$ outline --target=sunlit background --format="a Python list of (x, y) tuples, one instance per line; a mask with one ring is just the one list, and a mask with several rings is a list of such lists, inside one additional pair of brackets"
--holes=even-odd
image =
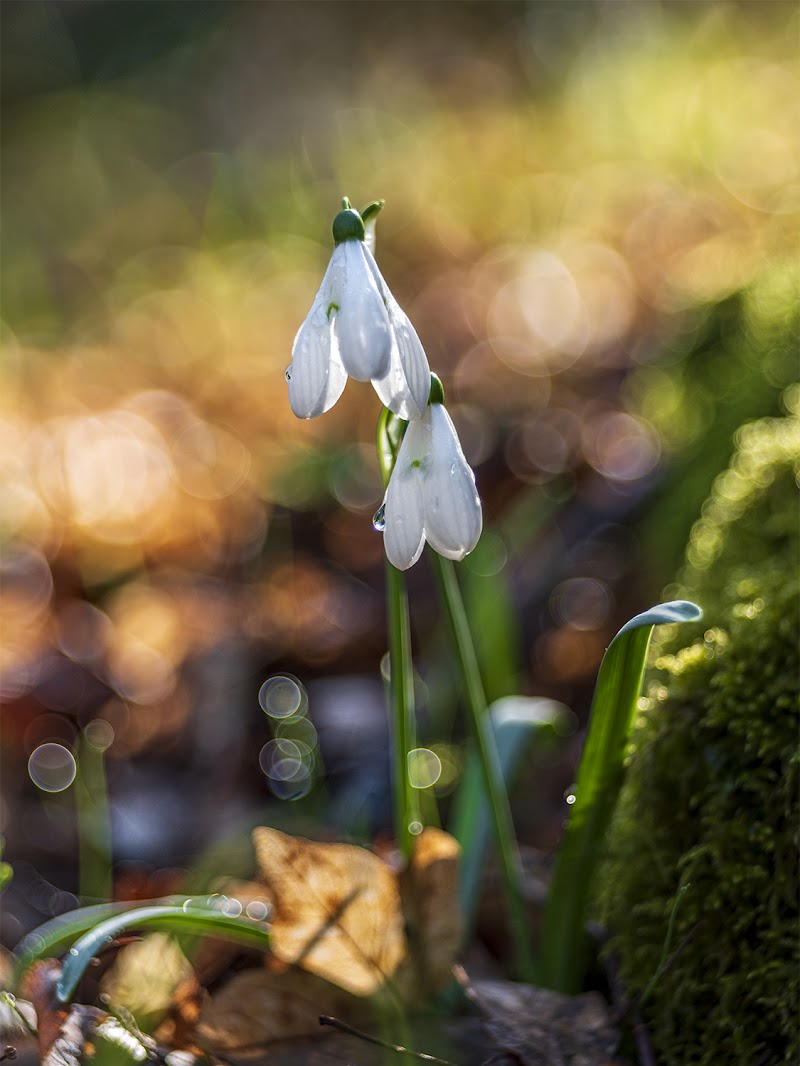
[[(357, 206), (384, 197), (376, 252), (386, 280), (415, 325), (438, 374), (485, 504), (486, 534), (461, 571), (492, 699), (514, 692), (558, 698), (583, 722), (603, 648), (625, 618), (649, 605), (674, 578), (691, 524), (743, 421), (775, 413), (796, 371), (800, 117), (796, 6), (784, 3), (494, 2), (5, 2), (2, 6), (3, 345), (0, 445), (2, 784), (0, 827), (15, 874), (1, 918), (5, 944), (83, 895), (154, 896), (246, 864), (248, 827), (261, 823), (364, 839), (390, 829), (382, 540), (370, 521), (382, 495), (373, 442), (379, 404), (370, 386), (353, 383), (325, 417), (301, 424), (290, 412), (282, 373), (331, 251), (330, 223), (345, 193)], [(426, 561), (409, 573), (421, 728), (411, 773), (444, 817), (462, 768), (464, 728)], [(516, 803), (522, 840), (551, 848), (558, 835), (574, 750), (539, 766)], [(113, 866), (103, 852), (106, 817), (111, 819)]]

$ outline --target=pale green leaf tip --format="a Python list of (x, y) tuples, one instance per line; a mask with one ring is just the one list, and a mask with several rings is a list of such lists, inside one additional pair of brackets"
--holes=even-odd
[(435, 373), (431, 373), (431, 383), (429, 397), (429, 404), (444, 404), (444, 389), (440, 378)]
[(384, 206), (386, 202), (382, 199), (371, 202), (360, 211), (361, 217), (365, 225), (374, 224), (377, 216)]
[(660, 604), (635, 616), (623, 625), (616, 635), (612, 643), (625, 633), (639, 627), (701, 620), (703, 614), (702, 609), (692, 601), (677, 600)]

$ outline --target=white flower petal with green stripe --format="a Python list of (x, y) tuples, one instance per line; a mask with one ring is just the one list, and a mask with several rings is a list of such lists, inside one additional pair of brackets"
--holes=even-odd
[(410, 423), (401, 444), (396, 463), (390, 478), (384, 501), (384, 544), (387, 558), (397, 569), (406, 570), (418, 560), (426, 540), (440, 555), (458, 561), (475, 548), (482, 530), (482, 507), (476, 488), (474, 474), (465, 458), (450, 416), (442, 404), (432, 402), (419, 420)]

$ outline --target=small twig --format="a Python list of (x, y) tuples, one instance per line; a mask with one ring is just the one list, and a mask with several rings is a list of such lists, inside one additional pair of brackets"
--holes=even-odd
[(671, 943), (676, 918), (680, 902), (691, 886), (689, 882), (679, 888), (671, 909), (667, 930), (660, 958), (655, 972), (639, 997), (637, 1005), (641, 1006), (649, 997), (653, 989), (664, 972), (671, 958), (668, 954)]
[(636, 1048), (639, 1066), (656, 1066), (656, 1062), (647, 1030), (636, 1002), (628, 999), (620, 978), (618, 965), (616, 956), (611, 953), (606, 953), (604, 963), (609, 982), (615, 1009), (615, 1022), (619, 1024), (630, 1014), (629, 1028)]
[[(653, 982), (638, 996), (632, 999), (628, 998), (620, 979), (617, 958), (613, 953), (606, 953), (604, 962), (615, 1008), (615, 1023), (622, 1024), (629, 1016), (629, 1026), (636, 1048), (640, 1066), (657, 1066), (648, 1031), (641, 1014), (640, 1009), (648, 989), (652, 989)], [(659, 965), (655, 974), (660, 978), (667, 972), (703, 924), (702, 919), (693, 926), (669, 957)]]
[(363, 1032), (348, 1024), (333, 1017), (323, 1015), (318, 1018), (321, 1025), (326, 1025), (391, 1051), (409, 1056), (421, 1061), (438, 1064), (442, 1066), (456, 1066), (452, 1062), (429, 1054), (414, 1051), (404, 1047), (384, 1041), (372, 1035)]
[(693, 938), (701, 927), (705, 924), (705, 920), (701, 919), (693, 926), (666, 961), (661, 970), (661, 977), (669, 970), (674, 962)]

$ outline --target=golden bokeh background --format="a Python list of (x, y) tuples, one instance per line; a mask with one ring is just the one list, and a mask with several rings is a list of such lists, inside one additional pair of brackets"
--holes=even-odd
[[(776, 412), (794, 368), (800, 198), (800, 103), (795, 5), (779, 3), (473, 2), (68, 2), (3, 4), (2, 393), (0, 397), (0, 527), (2, 538), (3, 835), (33, 881), (55, 886), (38, 910), (59, 909), (76, 886), (73, 807), (59, 791), (41, 795), (27, 761), (46, 743), (74, 750), (82, 729), (99, 721), (120, 863), (115, 874), (180, 864), (289, 791), (267, 785), (255, 753), (269, 742), (291, 743), (308, 802), (355, 762), (371, 783), (343, 791), (338, 821), (352, 831), (383, 827), (384, 721), (378, 665), (383, 652), (382, 545), (370, 519), (382, 496), (373, 443), (379, 401), (368, 386), (351, 383), (333, 411), (307, 424), (292, 418), (282, 372), (331, 252), (330, 223), (345, 193), (357, 206), (384, 197), (376, 252), (384, 276), (414, 324), (439, 375), (486, 505), (487, 535), (463, 574), (491, 689), (558, 695), (584, 714), (588, 685), (614, 628), (670, 582), (692, 522), (742, 420)], [(454, 687), (443, 664), (425, 563), (410, 575), (427, 742), (452, 758)], [(321, 687), (293, 741), (271, 732), (257, 696), (266, 678), (287, 674)], [(328, 730), (313, 776), (303, 760)]]

